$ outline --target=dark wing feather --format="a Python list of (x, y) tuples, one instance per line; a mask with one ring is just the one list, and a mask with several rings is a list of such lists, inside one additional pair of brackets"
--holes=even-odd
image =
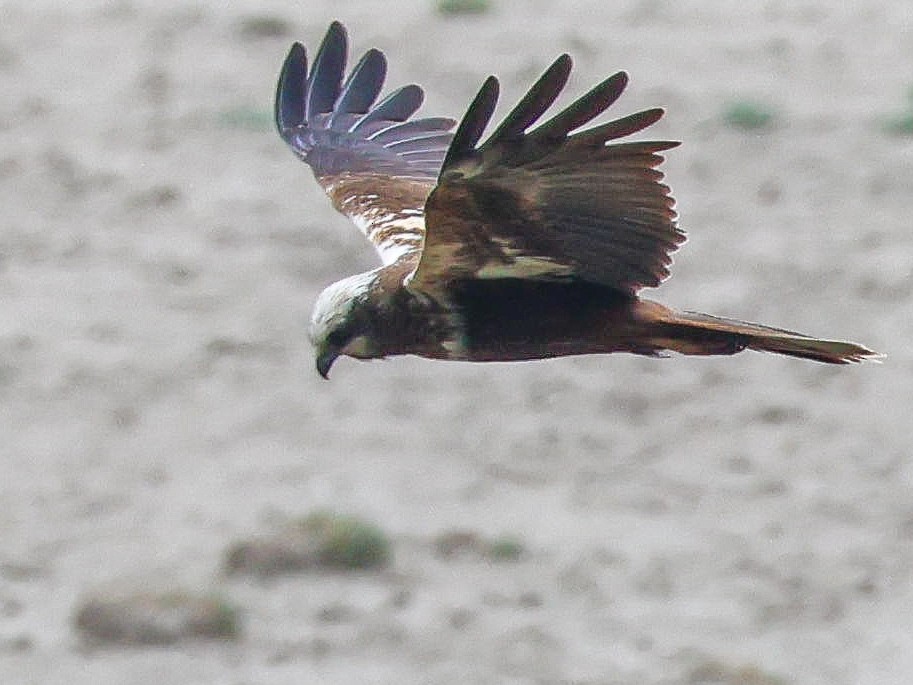
[(365, 54), (354, 68), (343, 86), (326, 126), (333, 130), (346, 131), (361, 118), (361, 114), (369, 110), (379, 95), (386, 73), (386, 57), (376, 49), (371, 49)]
[(354, 133), (361, 133), (365, 135), (389, 126), (393, 122), (404, 122), (417, 111), (421, 105), (424, 97), (422, 89), (416, 85), (412, 84), (399, 88), (385, 98), (374, 108), (363, 116), (350, 130)]
[(305, 48), (297, 42), (291, 47), (280, 74), (276, 92), (275, 119), (280, 135), (299, 157), (308, 164), (338, 210), (350, 217), (374, 245), (385, 263), (392, 263), (405, 252), (420, 248), (424, 232), (423, 205), (439, 174), (455, 122), (445, 118), (410, 119), (423, 102), (423, 91), (416, 85), (408, 85), (394, 91), (375, 105), (386, 77), (386, 57), (376, 49), (368, 50), (344, 81), (348, 49), (345, 28), (335, 21), (327, 32), (309, 72)]
[(321, 115), (332, 111), (339, 95), (347, 58), (347, 39), (345, 31), (341, 24), (334, 22), (329, 28), (326, 35), (319, 48), (306, 84), (306, 116), (308, 121), (314, 121)]
[(554, 102), (566, 83), (572, 61), (563, 54), (544, 74), (483, 145), (476, 146), (491, 117), (497, 98), (497, 82), (489, 78), (465, 115), (447, 153), (438, 184), (426, 203), (427, 231), (419, 264), (410, 281), (411, 287), (425, 291), (443, 290), (456, 280), (510, 278), (541, 280), (579, 279), (633, 293), (643, 287), (658, 285), (667, 275), (672, 253), (685, 238), (675, 223), (674, 201), (657, 168), (663, 160), (659, 153), (679, 144), (674, 142), (610, 142), (649, 127), (663, 115), (659, 108), (643, 111), (581, 131), (577, 131), (616, 102), (628, 82), (625, 73), (614, 74), (537, 128), (527, 132)]
[(565, 54), (557, 59), (543, 74), (516, 106), (505, 118), (488, 141), (505, 141), (521, 138), (528, 127), (541, 117), (553, 103), (566, 84), (570, 74), (572, 62), (569, 56)]
[(459, 125), (443, 162), (443, 169), (451, 168), (468, 155), (472, 154), (487, 125), (494, 111), (499, 95), (499, 84), (495, 76), (489, 76), (486, 80), (471, 104)]

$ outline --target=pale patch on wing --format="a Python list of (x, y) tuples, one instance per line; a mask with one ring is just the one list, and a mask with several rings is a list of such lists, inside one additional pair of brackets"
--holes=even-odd
[(377, 209), (373, 209), (362, 213), (349, 215), (353, 222), (375, 247), (384, 265), (390, 265), (406, 254), (420, 249), (424, 232), (424, 219), (420, 217), (399, 215)]
[(574, 272), (572, 266), (560, 262), (553, 258), (544, 256), (532, 256), (512, 247), (510, 241), (497, 238), (491, 241), (500, 246), (504, 259), (494, 260), (489, 261), (475, 272), (475, 277), (481, 279), (519, 278), (526, 279), (558, 278), (571, 276)]
[[(452, 273), (464, 278), (491, 280), (500, 279), (558, 280), (571, 277), (576, 273), (573, 266), (552, 257), (531, 255), (513, 246), (510, 240), (495, 237), (489, 239), (489, 246), (495, 249), (492, 255), (482, 264), (478, 266), (466, 261), (462, 256), (467, 246), (457, 242), (436, 244), (432, 253), (427, 251), (422, 254), (422, 268), (450, 269)], [(419, 266), (404, 279), (403, 285), (408, 287), (412, 283)], [(427, 281), (415, 290), (434, 290)]]
[(368, 175), (362, 176), (345, 174), (321, 182), (337, 210), (349, 217), (362, 233), (374, 246), (385, 266), (392, 264), (407, 254), (421, 249), (425, 231), (424, 201), (432, 186), (430, 182), (411, 179), (392, 179), (388, 177)]

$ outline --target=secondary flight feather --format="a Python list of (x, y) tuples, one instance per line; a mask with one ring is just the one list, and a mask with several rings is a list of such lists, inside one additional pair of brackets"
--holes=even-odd
[(489, 76), (459, 123), (444, 117), (413, 118), (423, 102), (423, 92), (418, 85), (406, 85), (381, 98), (387, 61), (379, 50), (368, 50), (346, 76), (348, 41), (342, 24), (332, 23), (309, 68), (305, 47), (295, 42), (281, 70), (276, 94), (275, 121), (282, 139), (308, 165), (336, 208), (354, 222), (378, 251), (382, 266), (329, 285), (315, 303), (310, 333), (317, 352), (317, 370), (324, 378), (339, 355), (368, 359), (404, 354), (464, 361), (504, 361), (623, 351), (656, 356), (668, 351), (697, 355), (720, 355), (753, 349), (841, 365), (878, 356), (863, 345), (814, 338), (790, 331), (697, 313), (678, 312), (637, 296), (641, 288), (658, 286), (669, 274), (671, 255), (686, 238), (677, 225), (672, 196), (659, 169), (663, 152), (679, 144), (671, 141), (617, 141), (647, 129), (664, 115), (662, 109), (650, 109), (584, 128), (618, 101), (629, 81), (625, 72), (616, 73), (540, 124), (566, 85), (573, 65), (570, 56), (561, 54), (482, 143), (500, 95), (497, 78)]

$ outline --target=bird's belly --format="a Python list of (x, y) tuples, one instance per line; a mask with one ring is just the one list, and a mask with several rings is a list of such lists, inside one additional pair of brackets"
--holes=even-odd
[(637, 350), (639, 333), (643, 333), (643, 325), (638, 316), (641, 302), (636, 298), (606, 287), (580, 282), (553, 283), (508, 279), (468, 282), (457, 289), (456, 301), (461, 312), (462, 332), (459, 351), (450, 357), (476, 361), (504, 361), (546, 358), (560, 356), (626, 351), (650, 353), (654, 350)]

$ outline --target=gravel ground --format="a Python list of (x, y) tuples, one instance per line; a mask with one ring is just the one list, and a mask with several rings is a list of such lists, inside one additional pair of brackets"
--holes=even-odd
[[(0, 682), (55, 684), (498, 683), (804, 685), (904, 685), (913, 675), (913, 471), (909, 412), (913, 387), (913, 255), (913, 138), (897, 135), (913, 106), (913, 5), (899, 0), (717, 2), (492, 0), (492, 11), (474, 16), (443, 16), (432, 2), (91, 1), (71, 3), (0, 1), (0, 465)], [(633, 76), (618, 112), (663, 104), (669, 111), (655, 135), (685, 140), (665, 164), (690, 241), (677, 256), (674, 279), (649, 296), (671, 305), (858, 341), (888, 354), (885, 364), (840, 368), (750, 353), (722, 359), (599, 357), (504, 365), (438, 363), (406, 358), (377, 363), (339, 361), (329, 384), (317, 377), (304, 329), (313, 299), (326, 283), (375, 264), (370, 246), (338, 216), (271, 129), (269, 112), (276, 74), (292, 39), (314, 48), (333, 18), (344, 20), (358, 53), (374, 45), (388, 53), (391, 86), (415, 80), (426, 87), (426, 113), (459, 116), (486, 74), (498, 73), (511, 103), (558, 52), (574, 54), (573, 95), (622, 67)], [(261, 580), (224, 574), (225, 551), (238, 541), (320, 509), (362, 516), (390, 534), (395, 558), (380, 571), (313, 571)], [(229, 642), (191, 639), (164, 646), (86, 645), (73, 618), (88, 597), (156, 592), (214, 596), (238, 608), (243, 632)], [(519, 560), (436, 553), (434, 539), (446, 533), (523, 541)], [(767, 128), (747, 131), (728, 125), (721, 115), (730, 104), (754, 101), (775, 113)]]

